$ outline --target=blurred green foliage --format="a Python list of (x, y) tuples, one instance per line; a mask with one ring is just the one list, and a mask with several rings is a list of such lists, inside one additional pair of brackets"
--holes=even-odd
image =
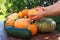
[(6, 13), (6, 9), (5, 4), (6, 0), (0, 0), (0, 14)]
[[(59, 0), (0, 0), (0, 16), (2, 14), (6, 15), (5, 14), (7, 15), (4, 17), (8, 17), (6, 16), (14, 12), (18, 12), (26, 8), (30, 8), (28, 9), (33, 8), (37, 6), (47, 6), (51, 5)], [(60, 16), (52, 16), (54, 17), (50, 17), (53, 18), (57, 23), (57, 28), (56, 28), (59, 32), (60, 30), (58, 29), (60, 29), (59, 25), (60, 27)]]
[(7, 10), (5, 6), (6, 0), (0, 0), (0, 20), (4, 20), (6, 15), (6, 12)]
[[(58, 0), (6, 0), (5, 7), (6, 5), (7, 11), (6, 11), (8, 14), (7, 15), (11, 14), (9, 13), (17, 12), (18, 12), (26, 8), (30, 8), (28, 9), (33, 8), (40, 5), (41, 6), (47, 6), (52, 4), (56, 2)], [(6, 17), (7, 17), (8, 16), (6, 16)]]
[(7, 7), (8, 12), (18, 12), (23, 9), (27, 7), (28, 8), (32, 8), (40, 5), (41, 6), (47, 6), (52, 4), (56, 2), (58, 0), (6, 0), (5, 6)]

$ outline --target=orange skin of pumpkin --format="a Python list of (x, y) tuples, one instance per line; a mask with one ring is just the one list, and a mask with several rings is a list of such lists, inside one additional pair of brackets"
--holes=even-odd
[(36, 35), (37, 33), (37, 28), (36, 24), (29, 24), (28, 28), (32, 33), (32, 35)]
[(28, 19), (21, 18), (23, 19), (19, 19), (15, 21), (14, 26), (16, 28), (26, 28), (32, 32), (32, 35), (35, 35), (37, 32), (37, 26), (33, 23), (34, 24), (30, 24), (30, 20)]
[(21, 18), (25, 17), (24, 16), (28, 17), (28, 15), (29, 9), (25, 9), (23, 10), (18, 13)]
[(16, 13), (12, 13), (14, 14), (9, 15), (6, 20), (5, 26), (9, 26), (10, 24), (10, 26), (14, 26), (15, 19), (18, 18), (18, 14)]
[[(38, 11), (35, 9), (31, 9), (28, 13), (28, 17), (31, 19), (35, 17), (36, 16), (31, 14), (37, 14)], [(30, 17), (30, 15), (31, 15), (31, 16)]]
[(7, 19), (9, 20), (6, 20), (5, 26), (14, 26), (14, 22), (16, 22), (12, 19)]
[(14, 24), (14, 27), (17, 28), (24, 28), (28, 25), (30, 21), (27, 19), (22, 18), (17, 20), (16, 20)]
[(16, 13), (14, 13), (10, 15), (6, 18), (10, 19), (14, 19), (13, 20), (17, 18), (18, 18), (18, 14)]

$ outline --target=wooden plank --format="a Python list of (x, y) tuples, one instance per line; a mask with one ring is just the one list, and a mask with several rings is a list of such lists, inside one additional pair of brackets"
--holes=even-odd
[[(42, 34), (38, 34), (30, 39), (28, 40), (60, 40), (60, 33), (44, 33), (46, 34), (40, 33)], [(23, 39), (12, 37), (13, 36), (9, 36), (9, 40), (21, 40)]]

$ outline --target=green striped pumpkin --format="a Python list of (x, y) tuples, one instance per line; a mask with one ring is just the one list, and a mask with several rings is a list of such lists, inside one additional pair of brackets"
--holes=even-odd
[(44, 18), (37, 20), (35, 23), (37, 24), (39, 32), (44, 32), (42, 33), (49, 32), (53, 32), (54, 31), (56, 27), (56, 23), (53, 19), (49, 18)]

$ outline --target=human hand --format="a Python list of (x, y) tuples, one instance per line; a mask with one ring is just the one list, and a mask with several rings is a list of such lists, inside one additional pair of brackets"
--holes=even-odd
[(28, 14), (30, 19), (35, 20), (39, 19), (44, 17), (43, 10), (44, 12), (44, 7), (39, 6), (37, 7), (36, 7), (30, 10)]

